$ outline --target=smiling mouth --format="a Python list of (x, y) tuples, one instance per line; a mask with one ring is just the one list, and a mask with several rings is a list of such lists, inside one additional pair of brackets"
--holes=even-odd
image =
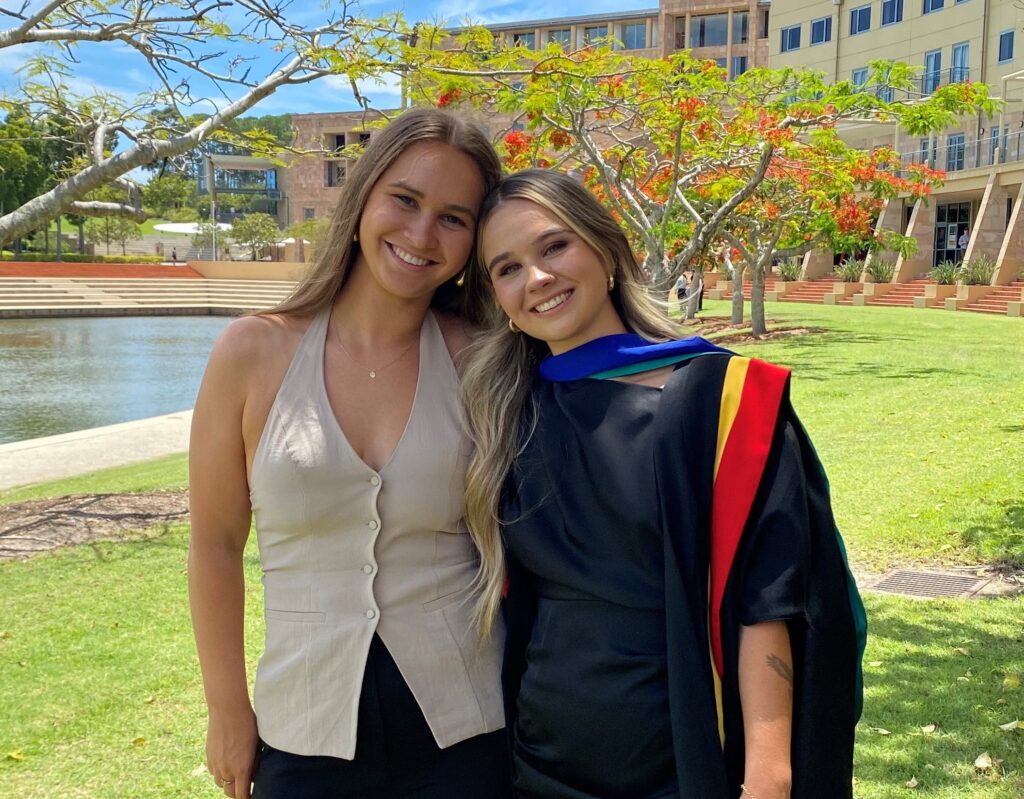
[(560, 306), (570, 298), (574, 291), (570, 289), (555, 296), (535, 306), (531, 311), (533, 313), (546, 313)]
[(437, 262), (418, 257), (393, 244), (388, 241), (387, 245), (391, 251), (398, 259), (411, 266), (420, 267), (426, 266)]

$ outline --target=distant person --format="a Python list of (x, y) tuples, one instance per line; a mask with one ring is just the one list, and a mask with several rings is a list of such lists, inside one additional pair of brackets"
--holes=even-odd
[(681, 273), (678, 278), (676, 284), (676, 290), (677, 300), (680, 312), (684, 312), (685, 301), (687, 297), (688, 281), (685, 273)]
[(176, 265), (177, 263), (177, 257), (176, 248), (172, 248), (171, 258), (172, 262), (172, 264)]
[(969, 228), (965, 228), (958, 240), (958, 248), (961, 252), (966, 250), (970, 240), (970, 232)]
[[(291, 297), (273, 309), (232, 321), (214, 348), (196, 403), (190, 449), (191, 540), (188, 571), (192, 615), (208, 708), (207, 767), (226, 796), (250, 799), (385, 797), (392, 799), (499, 799), (510, 788), (500, 680), (501, 632), (482, 642), (471, 613), (478, 557), (463, 518), (465, 470), (471, 449), (458, 402), (460, 354), (487, 310), (483, 280), (468, 274), (480, 202), (501, 177), (501, 164), (488, 139), (473, 123), (434, 109), (415, 109), (398, 117), (372, 138), (364, 154), (351, 167), (324, 246)], [(246, 541), (254, 518), (262, 571), (266, 638), (251, 701), (245, 661)]]

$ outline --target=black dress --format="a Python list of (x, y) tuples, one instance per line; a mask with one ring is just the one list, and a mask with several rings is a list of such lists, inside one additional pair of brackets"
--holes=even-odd
[[(687, 474), (658, 475), (659, 451), (666, 446), (666, 421), (681, 412), (662, 403), (679, 401), (678, 393), (620, 381), (583, 379), (559, 384), (539, 380), (533, 392), (538, 414), (535, 427), (506, 484), (501, 507), (510, 581), (505, 678), (516, 792), (521, 796), (542, 799), (638, 799), (734, 796), (743, 774), (725, 765), (736, 753), (723, 754), (713, 719), (692, 716), (688, 726), (708, 728), (680, 733), (678, 698), (670, 690), (670, 670), (675, 684), (698, 696), (712, 690), (705, 658), (680, 657), (678, 636), (668, 636), (668, 628), (692, 627), (693, 640), (708, 639), (700, 592), (678, 591), (682, 571), (674, 557), (666, 564), (666, 530), (674, 524), (665, 508), (677, 506), (680, 495), (665, 503), (665, 492), (692, 493), (696, 482)], [(808, 525), (786, 509), (804, 495), (800, 450), (793, 431), (783, 426), (751, 515), (759, 557), (749, 557), (732, 590), (740, 605), (739, 623), (803, 618), (805, 601), (802, 542)], [(686, 747), (687, 757), (722, 775), (707, 782), (724, 788), (720, 795), (693, 781), (676, 753)], [(701, 470), (707, 466), (706, 452), (680, 458), (675, 468)], [(666, 578), (670, 584), (671, 608), (666, 608)], [(677, 383), (689, 362), (672, 375)], [(699, 535), (697, 522), (685, 535)]]

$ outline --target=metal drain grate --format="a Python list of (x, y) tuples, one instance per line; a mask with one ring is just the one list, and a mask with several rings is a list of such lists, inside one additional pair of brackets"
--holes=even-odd
[(885, 575), (878, 582), (871, 586), (871, 590), (921, 597), (968, 597), (974, 595), (990, 582), (991, 578), (971, 575), (905, 570), (896, 570)]

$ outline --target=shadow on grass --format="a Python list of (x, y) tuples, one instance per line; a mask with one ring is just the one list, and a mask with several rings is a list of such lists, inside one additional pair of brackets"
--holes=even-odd
[(1024, 424), (1017, 424), (1013, 425), (1003, 425), (996, 428), (1002, 432), (1013, 433), (1020, 433), (1024, 432)]
[(1002, 514), (993, 521), (970, 525), (963, 530), (962, 537), (966, 544), (977, 549), (983, 559), (997, 566), (1009, 568), (1024, 568), (1024, 504), (1019, 502), (1006, 501), (998, 503)]
[[(999, 730), (999, 724), (1021, 716), (1021, 690), (1008, 693), (1003, 687), (1003, 678), (1022, 669), (1022, 634), (993, 634), (996, 612), (1004, 613), (1003, 623), (1021, 610), (1019, 603), (998, 605), (1009, 600), (975, 600), (971, 602), (944, 603), (868, 599), (870, 634), (865, 681), (868, 691), (864, 716), (859, 726), (856, 759), (857, 778), (866, 786), (891, 789), (915, 777), (926, 794), (955, 786), (958, 796), (972, 796), (969, 786), (998, 782), (1024, 790), (1024, 778), (1020, 735)], [(973, 766), (975, 758), (985, 751), (1002, 761), (1006, 774), (976, 774)], [(934, 724), (936, 729), (930, 732), (921, 728)], [(1015, 791), (1006, 795), (1024, 795)]]

